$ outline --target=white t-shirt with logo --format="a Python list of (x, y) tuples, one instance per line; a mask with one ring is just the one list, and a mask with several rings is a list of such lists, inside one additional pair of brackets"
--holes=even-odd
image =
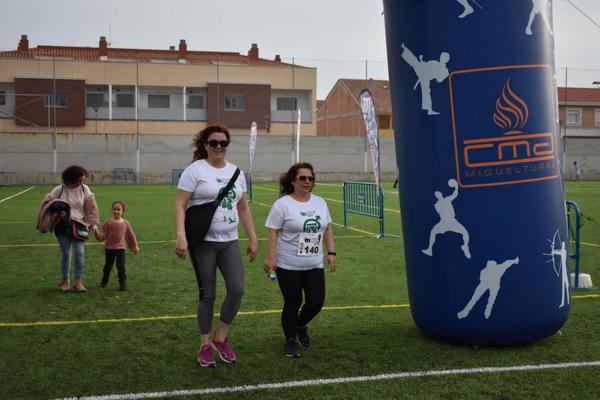
[(289, 195), (283, 196), (274, 203), (270, 211), (265, 224), (266, 228), (279, 230), (276, 267), (291, 270), (305, 270), (317, 268), (323, 268), (323, 238), (325, 230), (331, 222), (330, 214), (326, 203), (321, 197), (311, 194), (309, 201), (305, 202), (296, 201)]
[[(184, 169), (180, 178), (177, 189), (192, 193), (192, 197), (187, 207), (195, 205), (205, 204), (213, 201), (217, 198), (219, 191), (225, 187), (233, 175), (237, 167), (228, 161), (223, 168), (214, 168), (203, 158), (194, 162)], [(237, 209), (237, 203), (241, 200), (243, 193), (247, 191), (244, 174), (241, 170), (239, 175), (233, 187), (221, 202), (215, 213), (209, 230), (204, 241), (225, 242), (239, 239), (237, 228), (239, 221)]]

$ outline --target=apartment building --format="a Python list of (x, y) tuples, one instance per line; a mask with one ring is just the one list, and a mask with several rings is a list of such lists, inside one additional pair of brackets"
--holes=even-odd
[(564, 135), (574, 137), (600, 137), (600, 89), (590, 88), (564, 88), (558, 88), (559, 111), (562, 131)]
[(208, 124), (219, 123), (228, 126), (233, 134), (247, 134), (253, 120), (258, 124), (259, 134), (290, 135), (294, 132), (300, 109), (303, 135), (316, 135), (316, 69), (285, 63), (278, 55), (271, 60), (260, 58), (258, 45), (253, 43), (246, 54), (210, 51), (191, 51), (185, 39), (167, 49), (136, 49), (112, 48), (104, 36), (100, 37), (97, 47), (39, 46), (30, 48), (28, 35), (22, 35), (16, 50), (0, 52), (0, 132), (33, 132), (127, 134), (193, 134)]

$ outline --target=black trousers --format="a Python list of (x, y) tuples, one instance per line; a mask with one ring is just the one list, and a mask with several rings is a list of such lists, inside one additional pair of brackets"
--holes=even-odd
[[(297, 334), (297, 328), (306, 326), (320, 311), (323, 306), (325, 298), (325, 285), (324, 272), (323, 268), (316, 268), (308, 270), (299, 271), (287, 270), (283, 268), (276, 268), (277, 281), (284, 299), (284, 304), (281, 316), (281, 322), (284, 334), (286, 338), (295, 338)], [(303, 295), (303, 291), (305, 300), (304, 305), (302, 305)]]
[(104, 276), (109, 276), (112, 270), (113, 266), (116, 260), (119, 281), (121, 282), (126, 280), (126, 272), (125, 253), (125, 249), (105, 249), (105, 264), (103, 270)]

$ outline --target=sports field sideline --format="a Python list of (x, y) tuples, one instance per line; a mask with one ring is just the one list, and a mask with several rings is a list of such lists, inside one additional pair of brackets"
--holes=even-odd
[[(39, 202), (50, 186), (0, 188), (0, 265), (4, 273), (0, 285), (0, 364), (3, 380), (0, 389), (1, 399), (45, 399), (86, 397), (95, 399), (136, 398), (268, 399), (325, 398), (329, 399), (404, 398), (442, 399), (597, 398), (600, 394), (600, 291), (574, 291), (570, 317), (560, 334), (526, 346), (506, 348), (475, 348), (445, 344), (423, 336), (411, 320), (406, 287), (398, 199), (390, 181), (385, 183), (386, 232), (400, 236), (377, 239), (378, 226), (376, 220), (351, 215), (351, 229), (343, 228), (341, 183), (318, 183), (315, 192), (327, 200), (334, 220), (339, 267), (335, 274), (327, 273), (327, 307), (310, 326), (314, 344), (295, 361), (282, 356), (282, 337), (279, 324), (281, 297), (276, 283), (269, 280), (261, 270), (266, 250), (264, 222), (269, 208), (277, 196), (277, 184), (261, 183), (253, 185), (252, 211), (260, 241), (258, 262), (246, 264), (246, 291), (240, 314), (235, 322), (230, 337), (238, 356), (238, 363), (206, 370), (196, 366), (197, 332), (195, 317), (197, 294), (195, 280), (188, 260), (178, 260), (174, 254), (174, 229), (172, 219), (175, 188), (164, 185), (92, 185), (104, 221), (108, 217), (111, 202), (120, 198), (128, 205), (126, 217), (135, 229), (141, 248), (139, 255), (127, 254), (129, 292), (119, 292), (114, 276), (106, 289), (98, 288), (104, 256), (102, 244), (92, 239), (86, 246), (85, 282), (90, 291), (84, 295), (59, 292), (59, 251), (53, 235), (42, 235), (34, 229)], [(585, 217), (582, 232), (582, 271), (591, 274), (595, 286), (600, 283), (600, 182), (566, 183), (567, 198), (577, 201)]]

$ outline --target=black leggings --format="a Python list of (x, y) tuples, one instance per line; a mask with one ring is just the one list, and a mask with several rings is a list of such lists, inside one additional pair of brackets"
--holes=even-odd
[(116, 259), (116, 263), (118, 272), (118, 277), (120, 282), (126, 280), (126, 272), (125, 253), (125, 249), (105, 249), (105, 264), (103, 270), (104, 275), (109, 276), (112, 270), (114, 264)]
[[(317, 268), (299, 271), (276, 268), (277, 280), (284, 299), (284, 304), (281, 316), (281, 322), (284, 334), (286, 338), (295, 338), (297, 334), (297, 328), (306, 326), (320, 311), (323, 306), (325, 298), (325, 287), (324, 272), (323, 268)], [(304, 291), (305, 301), (304, 305), (302, 305), (302, 291)]]

